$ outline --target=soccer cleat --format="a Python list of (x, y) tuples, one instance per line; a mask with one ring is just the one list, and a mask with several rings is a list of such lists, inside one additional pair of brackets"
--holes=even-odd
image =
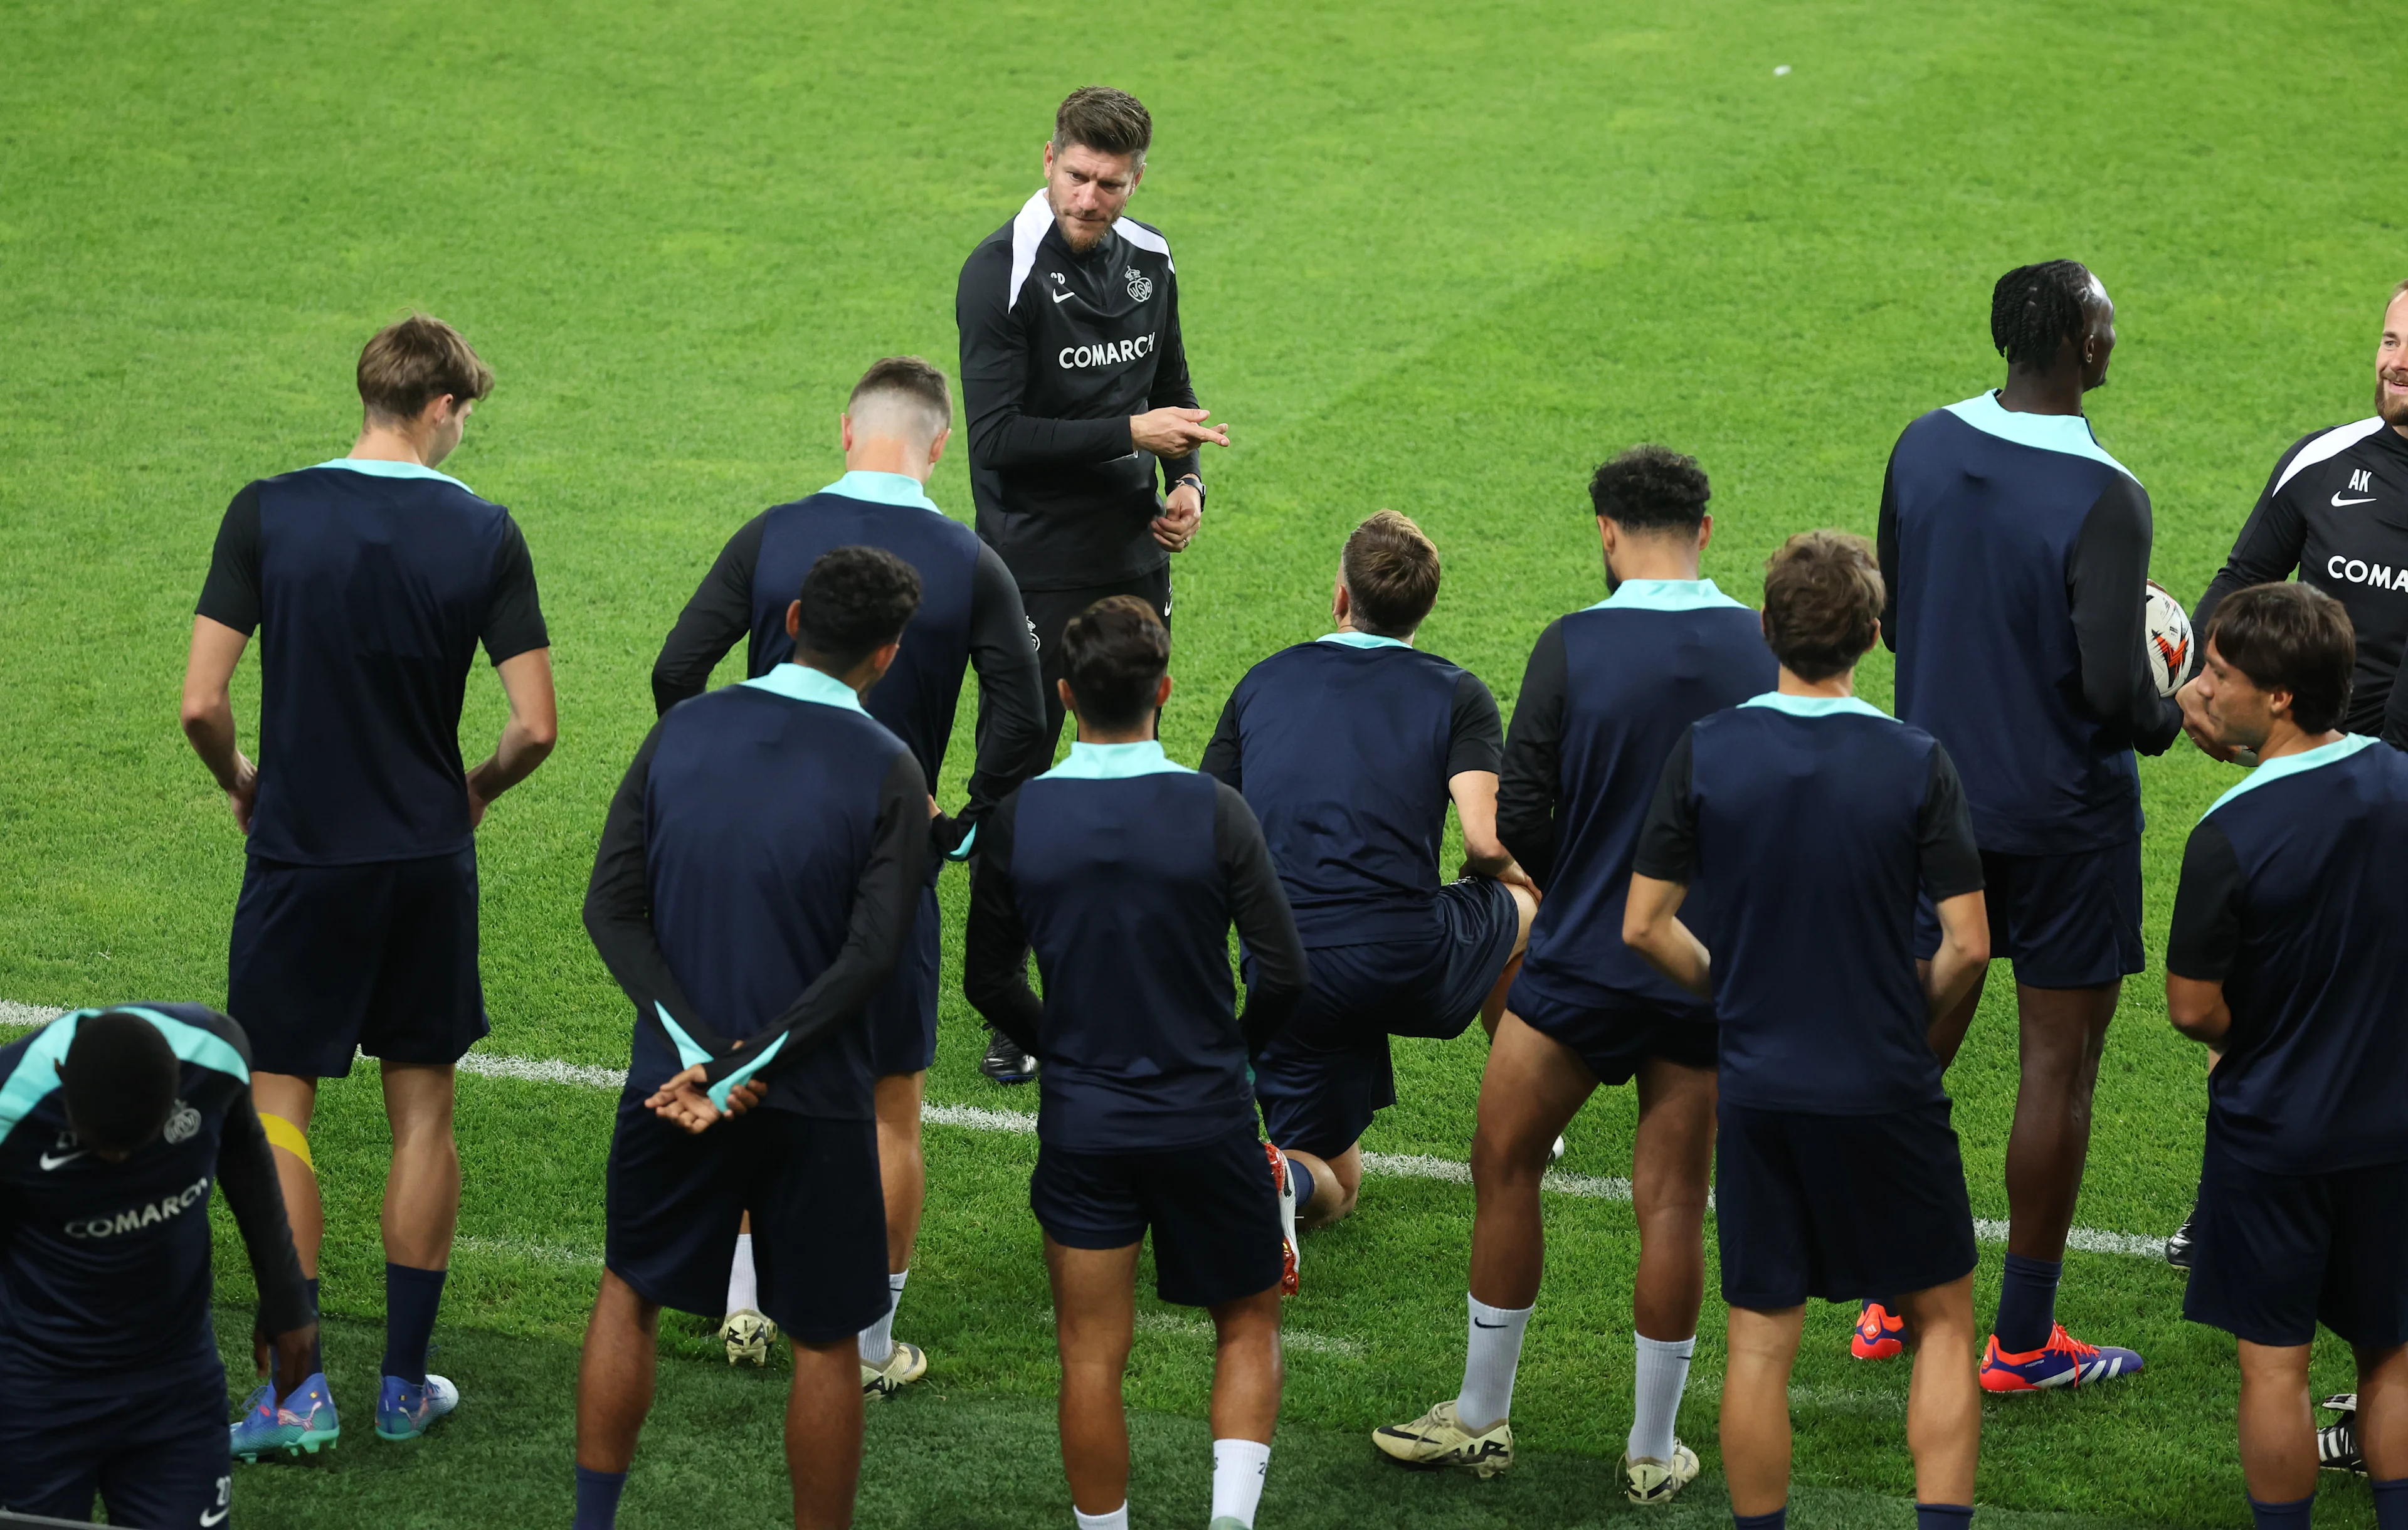
[(1501, 1421), (1477, 1436), (1464, 1427), (1457, 1417), (1455, 1400), (1442, 1401), (1412, 1423), (1381, 1427), (1372, 1433), (1374, 1446), (1391, 1460), (1417, 1468), (1464, 1467), (1484, 1480), (1510, 1467), (1512, 1456), (1512, 1439), (1509, 1423)]
[(1283, 1295), (1294, 1295), (1299, 1289), (1297, 1223), (1297, 1208), (1296, 1189), (1284, 1155), (1274, 1146), (1266, 1142), (1264, 1147), (1276, 1191), (1283, 1242), (1283, 1267), (1279, 1289)]
[(2326, 1409), (2342, 1415), (2337, 1423), (2317, 1428), (2315, 1436), (2319, 1468), (2366, 1475), (2367, 1470), (2358, 1437), (2355, 1417), (2358, 1401), (2357, 1394), (2343, 1394), (2328, 1397), (2321, 1406)]
[(1904, 1321), (1888, 1310), (1885, 1304), (1874, 1300), (1864, 1303), (1851, 1339), (1851, 1353), (1857, 1360), (1884, 1360), (1897, 1356), (1903, 1351)]
[(2196, 1216), (2196, 1207), (2177, 1230), (2167, 1237), (2164, 1247), (2164, 1258), (2170, 1265), (2187, 1271), (2191, 1266), (2194, 1239), (2193, 1225)]
[(280, 1404), (276, 1398), (272, 1381), (263, 1383), (246, 1398), (244, 1418), (230, 1426), (230, 1452), (235, 1458), (253, 1465), (264, 1457), (314, 1454), (333, 1447), (339, 1440), (339, 1423), (323, 1373), (314, 1373)]
[(1699, 1471), (1699, 1463), (1694, 1452), (1676, 1439), (1670, 1463), (1647, 1457), (1634, 1460), (1626, 1452), (1622, 1462), (1628, 1484), (1627, 1495), (1631, 1503), (1643, 1506), (1667, 1505)]
[(1039, 1061), (999, 1031), (990, 1031), (990, 1044), (982, 1060), (980, 1070), (997, 1084), (1013, 1085), (1028, 1082), (1035, 1077)]
[(772, 1346), (779, 1334), (776, 1323), (755, 1309), (744, 1308), (727, 1314), (720, 1330), (720, 1337), (724, 1342), (728, 1363), (732, 1366), (748, 1363), (757, 1367), (767, 1366)]
[(1567, 1153), (1567, 1145), (1562, 1136), (1558, 1135), (1552, 1143), (1549, 1153), (1548, 1161), (1551, 1165), (1563, 1160)]
[(399, 1377), (386, 1375), (377, 1411), (376, 1432), (380, 1438), (394, 1441), (412, 1440), (423, 1435), (432, 1423), (454, 1410), (459, 1403), (458, 1390), (446, 1379), (429, 1372), (423, 1383), (411, 1383)]
[(882, 1366), (864, 1361), (860, 1365), (863, 1396), (890, 1396), (924, 1375), (927, 1368), (926, 1355), (919, 1347), (896, 1339), (886, 1364)]
[(2020, 1354), (2001, 1351), (1994, 1333), (1988, 1342), (1979, 1374), (1980, 1386), (1990, 1393), (2012, 1393), (2077, 1387), (2125, 1375), (2141, 1373), (2144, 1366), (2141, 1356), (2128, 1349), (2086, 1345), (2071, 1339), (2061, 1323), (2056, 1325), (2045, 1346)]

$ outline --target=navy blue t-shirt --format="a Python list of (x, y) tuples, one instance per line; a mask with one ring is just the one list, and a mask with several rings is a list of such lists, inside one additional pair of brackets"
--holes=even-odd
[(494, 665), (549, 644), (526, 543), (509, 513), (448, 476), (414, 464), (345, 459), (253, 482), (236, 495), (222, 522), (196, 614), (259, 639), (261, 676), (258, 791), (248, 851), (277, 862), (331, 865), (453, 854), (473, 841), (458, 733), (466, 681), (480, 642)]
[(2408, 942), (2402, 936), (2401, 866), (2408, 865), (2408, 757), (2362, 735), (2269, 762), (2217, 801), (2194, 830), (2186, 848), (2168, 946), (2167, 971), (2182, 978), (2220, 982), (2233, 1019), (2222, 1059), (2210, 1075), (2210, 1127), (2245, 1161), (2271, 1174), (2309, 1174), (2408, 1161)]
[(1944, 1099), (1913, 946), (1919, 891), (1938, 902), (1983, 888), (1982, 867), (1964, 795), (1947, 752), (1928, 734), (1856, 699), (1765, 694), (1696, 722), (1670, 752), (1633, 860), (1637, 874), (1684, 884), (1699, 879), (1720, 889), (1704, 924), (1690, 926), (1710, 952), (1720, 1041), (1720, 1098), (1748, 1108), (1811, 1114), (1871, 1114), (1905, 1109)]
[(1440, 927), (1436, 905), (1450, 779), (1460, 772), (1498, 771), (1503, 732), (1495, 700), (1477, 676), (1397, 639), (1349, 632), (1290, 647), (1255, 665), (1232, 693), (1201, 762), (1201, 770), (1240, 790), (1259, 822), (1307, 948), (1426, 939)]
[[(1544, 891), (1516, 986), (1568, 1008), (1608, 1008), (1641, 1002), (1711, 1021), (1713, 1008), (1662, 977), (1619, 939), (1634, 847), (1670, 751), (1693, 722), (1773, 688), (1779, 668), (1763, 642), (1758, 616), (1705, 579), (1624, 581), (1608, 600), (1551, 623), (1533, 650), (1506, 740), (1497, 826), (1506, 847)], [(1690, 885), (1683, 915), (1695, 928), (1710, 908), (1711, 891), (1700, 882)]]

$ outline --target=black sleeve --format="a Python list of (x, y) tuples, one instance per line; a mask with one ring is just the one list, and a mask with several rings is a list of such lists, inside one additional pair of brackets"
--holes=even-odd
[(501, 545), (496, 551), (490, 593), (480, 636), (491, 663), (497, 665), (521, 654), (550, 647), (547, 628), (541, 610), (532, 557), (520, 527), (506, 516)]
[(1030, 362), (1025, 330), (1006, 290), (1011, 252), (1008, 241), (982, 245), (965, 265), (957, 293), (956, 317), (960, 333), (961, 381), (969, 452), (973, 465), (987, 470), (1048, 465), (1099, 463), (1128, 455), (1134, 447), (1126, 417), (1096, 420), (1053, 420), (1026, 417), (1020, 412)]
[(981, 541), (971, 587), (969, 656), (979, 687), (974, 768), (968, 785), (968, 803), (958, 818), (947, 822), (940, 839), (948, 853), (990, 813), (1001, 799), (1050, 764), (1051, 739), (1044, 731), (1043, 684), (1034, 636), (1016, 583), (996, 551)]
[(1879, 623), (1884, 644), (1895, 653), (1897, 645), (1898, 587), (1900, 561), (1893, 478), (1895, 463), (1895, 448), (1889, 464), (1885, 465), (1884, 481), (1877, 519), (1876, 551), (1879, 568), (1884, 586), (1884, 600)]
[(1943, 748), (1934, 741), (1927, 787), (1918, 816), (1917, 831), (1923, 888), (1935, 903), (1985, 889), (1985, 879), (1967, 798), (1956, 767)]
[(641, 744), (609, 805), (583, 909), (583, 922), (595, 951), (638, 1011), (638, 1022), (659, 1029), (656, 1007), (664, 1008), (702, 1046), (716, 1052), (725, 1046), (690, 1005), (672, 973), (652, 923), (646, 849), (646, 793), (650, 765), (656, 749), (661, 726), (656, 722)]
[(2069, 559), (2067, 572), (2069, 605), (2075, 635), (2084, 705), (2093, 717), (2110, 724), (2135, 749), (2149, 755), (2161, 754), (2182, 731), (2180, 705), (2158, 694), (2148, 670), (2146, 638), (2146, 582), (2152, 531), (2148, 501), (2137, 483), (2117, 471), (2088, 511)]
[[(1178, 285), (1175, 271), (1166, 272), (1167, 306), (1162, 342), (1148, 399), (1149, 408), (1197, 408), (1197, 402), (1184, 351), (1178, 303)], [(1161, 481), (1169, 486), (1188, 473), (1200, 473), (1200, 449), (1177, 458), (1160, 460)]]
[(706, 690), (711, 670), (751, 630), (752, 589), (767, 511), (740, 526), (728, 542), (678, 617), (652, 666), (651, 683), (657, 714)]
[(1255, 817), (1240, 794), (1224, 782), (1216, 785), (1214, 827), (1215, 853), (1227, 885), (1231, 914), (1251, 963), (1252, 976), (1240, 1022), (1251, 1055), (1255, 1055), (1290, 1021), (1305, 995), (1310, 970), (1291, 908)]
[(2171, 922), (2165, 963), (2169, 974), (2197, 980), (2221, 982), (2234, 967), (2240, 942), (2240, 917), (2244, 882), (2237, 856), (2228, 835), (2211, 818), (2195, 827), (2186, 847)]
[(986, 1022), (1031, 1054), (1037, 1054), (1044, 1006), (1027, 983), (1028, 943), (1012, 891), (1010, 869), (1018, 794), (1006, 796), (988, 816), (981, 831), (965, 938), (964, 992), (970, 1004)]
[(194, 613), (248, 636), (256, 630), (262, 615), (259, 484), (253, 481), (236, 493), (224, 514), (214, 545), (211, 561)]
[(2388, 694), (2378, 737), (2394, 748), (2408, 751), (2408, 683), (2402, 683), (2405, 677), (2396, 674)]
[(1560, 618), (1542, 632), (1527, 662), (1512, 721), (1502, 750), (1497, 826), (1499, 839), (1522, 868), (1543, 889), (1552, 877), (1561, 722), (1568, 683), (1568, 667)]
[(1497, 703), (1485, 684), (1468, 670), (1459, 675), (1452, 698), (1447, 776), (1469, 771), (1500, 773), (1503, 750), (1503, 726)]
[(1682, 735), (1668, 756), (1638, 840), (1633, 864), (1633, 872), (1655, 879), (1687, 885), (1696, 874), (1698, 820), (1692, 791), (1693, 728)]
[(2296, 454), (2320, 432), (2299, 439), (2278, 459), (2257, 503), (2239, 533), (2229, 556), (2192, 614), (2192, 624), (2200, 642), (2204, 641), (2208, 622), (2222, 599), (2241, 588), (2286, 579), (2298, 569), (2304, 548), (2306, 527), (2295, 506), (2275, 490)]
[(1239, 691), (1234, 688), (1223, 709), (1199, 763), (1200, 771), (1242, 793), (1242, 737), (1240, 722)]

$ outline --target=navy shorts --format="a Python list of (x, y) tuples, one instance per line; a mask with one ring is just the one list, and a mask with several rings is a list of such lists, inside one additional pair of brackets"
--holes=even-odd
[(1275, 1287), (1283, 1276), (1283, 1237), (1275, 1183), (1262, 1144), (1250, 1128), (1240, 1128), (1216, 1140), (1187, 1147), (1149, 1151), (1077, 1152), (1043, 1142), (1030, 1185), (1030, 1206), (1046, 1235), (1068, 1249), (1123, 1249), (1153, 1233), (1157, 1294), (1165, 1302), (1210, 1308)]
[(87, 1399), (58, 1397), (32, 1378), (17, 1378), (0, 1406), (0, 1509), (82, 1523), (89, 1521), (95, 1495), (107, 1506), (109, 1523), (155, 1530), (185, 1530), (226, 1523), (232, 1479), (224, 1374), (213, 1366), (179, 1385)]
[(1974, 1269), (1977, 1258), (1966, 1181), (1947, 1101), (1882, 1114), (1843, 1116), (1766, 1110), (1720, 1102), (1715, 1197), (1723, 1294), (1728, 1306), (1771, 1311), (1799, 1305), (1809, 1296), (1836, 1301), (1887, 1297), (1948, 1284)]
[(694, 1135), (663, 1122), (642, 1105), (648, 1092), (630, 1088), (622, 1097), (607, 1169), (606, 1265), (646, 1300), (679, 1310), (717, 1317), (723, 1310), (740, 1219), (750, 1212), (761, 1311), (796, 1340), (823, 1343), (860, 1332), (889, 1310), (886, 1230), (874, 1121), (825, 1120), (763, 1107)]
[(1575, 1052), (1604, 1086), (1615, 1087), (1630, 1081), (1646, 1059), (1658, 1058), (1694, 1069), (1713, 1069), (1718, 1062), (1718, 1027), (1712, 1022), (1638, 1001), (1607, 1008), (1562, 1005), (1535, 992), (1526, 980), (1518, 979), (1508, 995), (1507, 1009), (1537, 1031)]
[(933, 885), (924, 889), (897, 967), (867, 1007), (872, 1071), (875, 1077), (915, 1074), (929, 1069), (935, 1058), (939, 1005), (941, 917)]
[[(1981, 851), (1992, 957), (2011, 959), (2017, 982), (2044, 990), (2101, 985), (2143, 971), (2142, 854), (2139, 839), (2105, 849), (2053, 855), (2017, 855)], [(1942, 932), (1932, 905), (1925, 898), (1918, 903), (1915, 954), (1928, 960), (1938, 951)]]
[(1309, 951), (1310, 985), (1297, 1012), (1254, 1062), (1255, 1093), (1269, 1141), (1325, 1158), (1341, 1153), (1358, 1140), (1379, 1109), (1396, 1102), (1388, 1039), (1392, 1034), (1449, 1040), (1469, 1026), (1510, 959), (1519, 932), (1517, 905), (1502, 882), (1467, 878), (1438, 890), (1438, 927), (1425, 939), (1312, 948)]
[(2281, 1348), (2309, 1344), (2318, 1322), (2353, 1345), (2382, 1349), (2408, 1342), (2408, 1164), (2393, 1164), (2305, 1175), (2274, 1174), (2250, 1166), (2232, 1152), (2211, 1123), (2193, 1226), (2194, 1247), (2184, 1316), (2253, 1343)]
[(355, 1050), (393, 1063), (453, 1064), (489, 1031), (479, 972), (479, 895), (474, 846), (446, 856), (328, 866), (249, 859), (232, 927), (227, 1006), (251, 1039), (255, 1071), (315, 1078), (341, 1077), (349, 1073)]

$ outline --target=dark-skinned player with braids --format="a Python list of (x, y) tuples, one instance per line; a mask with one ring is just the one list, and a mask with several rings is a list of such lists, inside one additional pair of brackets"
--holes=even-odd
[[(2140, 792), (2134, 752), (2161, 753), (2181, 730), (2180, 708), (2157, 693), (2144, 663), (2145, 584), (2152, 533), (2149, 497), (2133, 475), (2100, 445), (2083, 413), (2085, 394), (2105, 383), (2115, 337), (2114, 307), (2100, 280), (2080, 263), (2060, 260), (2010, 270), (1994, 289), (1990, 336), (2008, 365), (2003, 386), (1921, 417), (1903, 432), (1888, 464), (1879, 518), (1879, 560), (1887, 593), (1882, 635), (1897, 654), (1897, 716), (1936, 736), (1960, 766), (1983, 862), (1993, 956), (2014, 963), (2021, 1074), (2005, 1171), (2012, 1217), (2000, 1309), (1980, 1373), (1985, 1390), (2010, 1393), (2085, 1385), (2141, 1369), (2136, 1352), (2075, 1342), (2056, 1320), (2055, 1297), (2084, 1169), (2099, 1063), (2124, 977), (2143, 971)], [(1852, 1344), (1858, 1358), (1899, 1353), (1901, 1326), (1873, 1293)], [(1982, 982), (1931, 1025), (1930, 1041), (1943, 1066), (1954, 1058), (1979, 1004)], [(1918, 932), (1918, 958), (1929, 959), (1941, 932), (1928, 907)]]

